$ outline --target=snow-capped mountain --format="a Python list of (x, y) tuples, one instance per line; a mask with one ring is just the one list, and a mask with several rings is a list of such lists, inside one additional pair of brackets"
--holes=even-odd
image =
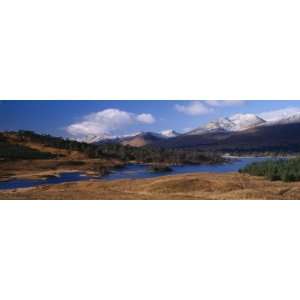
[(165, 139), (175, 137), (179, 135), (180, 134), (173, 130), (166, 130), (158, 133), (154, 132), (136, 132), (131, 134), (121, 135), (110, 135), (106, 134), (95, 136), (97, 135), (91, 135), (79, 140), (79, 141), (89, 143), (93, 143), (114, 142), (126, 142), (134, 138), (139, 138), (150, 137), (150, 136), (157, 139)]
[(280, 119), (270, 121), (265, 124), (267, 125), (276, 125), (276, 124), (280, 125), (296, 123), (300, 123), (300, 113), (298, 113), (288, 116), (286, 116)]
[(256, 115), (252, 114), (237, 114), (227, 118), (221, 118), (215, 121), (210, 122), (207, 124), (203, 126), (197, 128), (185, 134), (190, 135), (195, 135), (207, 133), (212, 132), (223, 132), (240, 131), (255, 127), (263, 124), (267, 122), (266, 121)]
[(236, 114), (230, 117), (219, 118), (219, 119), (208, 123), (184, 134), (181, 134), (173, 130), (165, 130), (158, 133), (154, 132), (137, 132), (132, 134), (122, 135), (112, 135), (104, 134), (100, 136), (89, 136), (80, 140), (89, 143), (117, 143), (140, 146), (141, 145), (156, 143), (165, 140), (172, 140), (172, 138), (180, 139), (182, 137), (192, 135), (203, 135), (209, 133), (221, 133), (241, 132), (248, 129), (276, 125), (280, 125), (296, 123), (300, 123), (300, 112), (289, 116), (283, 116), (282, 118), (270, 121), (267, 121), (260, 117), (254, 114)]
[(161, 135), (167, 138), (170, 138), (175, 137), (181, 134), (179, 134), (179, 133), (173, 130), (169, 129), (170, 130), (165, 130), (160, 132)]
[(76, 140), (80, 142), (91, 143), (96, 143), (103, 140), (107, 140), (112, 138), (112, 136), (105, 134), (104, 134), (100, 136), (94, 135), (89, 135), (83, 138), (82, 138)]
[(229, 118), (234, 124), (234, 126), (232, 129), (232, 131), (240, 131), (244, 130), (258, 126), (262, 125), (266, 123), (266, 121), (258, 116), (253, 114), (236, 114)]
[(98, 135), (91, 135), (84, 138), (80, 140), (81, 142), (92, 143), (97, 143), (105, 141), (115, 140), (119, 140), (121, 139), (133, 137), (138, 135), (142, 133), (143, 132), (138, 132), (134, 133), (125, 135), (110, 135), (106, 134)]

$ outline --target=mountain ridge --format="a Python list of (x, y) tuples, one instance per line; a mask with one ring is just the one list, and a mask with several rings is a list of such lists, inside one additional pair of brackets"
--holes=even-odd
[[(236, 114), (229, 117), (225, 117), (209, 122), (190, 131), (182, 134), (170, 129), (156, 133), (157, 132), (140, 132), (132, 134), (120, 136), (105, 136), (101, 139), (90, 138), (91, 143), (101, 144), (104, 143), (117, 143), (136, 147), (140, 147), (148, 145), (167, 147), (197, 147), (206, 144), (212, 144), (219, 143), (228, 139), (233, 139), (233, 137), (251, 135), (251, 132), (257, 131), (264, 135), (264, 140), (269, 140), (269, 137), (265, 134), (270, 134), (271, 130), (263, 130), (263, 128), (283, 128), (275, 126), (285, 125), (300, 124), (300, 113), (286, 116), (276, 121), (268, 121), (255, 114)], [(269, 142), (273, 145), (273, 140)], [(273, 137), (277, 136), (272, 133)], [(217, 148), (221, 148), (219, 144)], [(297, 136), (297, 131), (294, 135)]]
[(230, 117), (224, 117), (208, 123), (206, 125), (200, 126), (186, 133), (186, 135), (195, 135), (202, 134), (210, 132), (235, 131), (240, 131), (244, 130), (261, 125), (266, 123), (266, 121), (258, 116), (254, 114), (236, 114)]

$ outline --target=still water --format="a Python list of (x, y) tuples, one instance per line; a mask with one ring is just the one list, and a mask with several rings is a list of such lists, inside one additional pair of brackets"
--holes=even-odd
[(218, 173), (235, 172), (252, 162), (257, 162), (272, 159), (268, 157), (243, 157), (245, 158), (234, 159), (229, 163), (214, 165), (194, 165), (172, 166), (172, 172), (153, 172), (149, 171), (149, 167), (147, 165), (137, 164), (129, 164), (122, 168), (113, 171), (109, 174), (102, 177), (91, 177), (79, 172), (65, 173), (61, 173), (59, 177), (50, 177), (46, 179), (35, 179), (33, 180), (17, 179), (4, 182), (0, 182), (0, 190), (30, 187), (41, 185), (49, 185), (67, 182), (72, 182), (88, 180), (92, 178), (106, 180), (129, 179), (151, 178), (160, 176), (190, 173), (213, 172)]

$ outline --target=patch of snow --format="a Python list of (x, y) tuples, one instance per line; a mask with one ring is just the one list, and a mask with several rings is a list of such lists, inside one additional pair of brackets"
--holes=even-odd
[(173, 130), (169, 129), (170, 130), (165, 130), (160, 132), (161, 135), (168, 138), (175, 137), (179, 135), (179, 133)]
[(236, 114), (229, 118), (233, 123), (234, 125), (232, 129), (232, 131), (239, 131), (244, 130), (261, 125), (262, 124), (266, 123), (266, 121), (256, 115), (252, 114)]
[(296, 113), (296, 114), (286, 117), (284, 117), (278, 120), (266, 122), (268, 123), (265, 125), (281, 125), (285, 124), (300, 123), (300, 113)]
[(237, 114), (227, 118), (221, 118), (215, 121), (210, 122), (207, 124), (203, 126), (197, 128), (187, 133), (188, 134), (193, 135), (206, 133), (213, 132), (225, 132), (240, 131), (255, 127), (265, 123), (266, 121), (256, 115), (252, 114)]

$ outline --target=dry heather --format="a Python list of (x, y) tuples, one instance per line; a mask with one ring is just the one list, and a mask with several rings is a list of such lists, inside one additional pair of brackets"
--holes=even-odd
[(200, 174), (191, 174), (161, 177), (148, 179), (108, 181), (100, 180), (93, 180), (84, 182), (70, 183), (13, 190), (0, 192), (0, 199), (104, 199), (217, 199), (300, 199), (300, 183), (293, 183), (273, 182), (265, 180), (261, 178), (235, 173), (220, 174), (206, 173)]
[(80, 160), (82, 159), (86, 159), (87, 157), (86, 155), (78, 151), (68, 151), (70, 150), (56, 148), (43, 145), (42, 144), (33, 142), (28, 139), (22, 140), (15, 134), (9, 133), (3, 133), (3, 135), (7, 138), (10, 143), (28, 147), (32, 149), (37, 150), (42, 152), (46, 152), (67, 157), (70, 159), (76, 159)]

